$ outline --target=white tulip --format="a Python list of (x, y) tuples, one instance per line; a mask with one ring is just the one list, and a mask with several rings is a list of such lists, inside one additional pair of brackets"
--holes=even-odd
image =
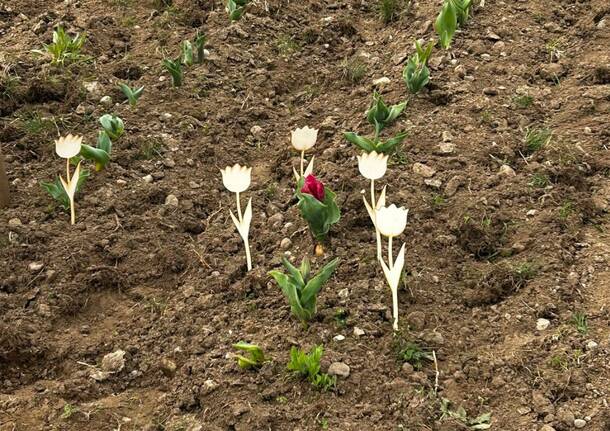
[(376, 180), (381, 178), (385, 175), (387, 168), (388, 156), (374, 151), (369, 153), (364, 153), (360, 156), (357, 156), (358, 162), (358, 167), (361, 174), (366, 178), (370, 180)]
[(83, 138), (82, 136), (74, 136), (69, 134), (65, 137), (61, 137), (55, 141), (55, 147), (57, 155), (62, 158), (69, 159), (78, 155), (80, 151)]
[(230, 215), (244, 243), (248, 271), (252, 270), (251, 256), (248, 235), (252, 217), (252, 209), (251, 200), (250, 198), (242, 216), (240, 194), (249, 188), (251, 181), (251, 167), (242, 166), (236, 164), (232, 167), (228, 167), (221, 171), (224, 186), (230, 191), (236, 193), (237, 218), (230, 209)]
[(402, 234), (402, 233), (406, 227), (407, 222), (408, 210), (402, 207), (397, 207), (393, 204), (390, 206), (377, 209), (375, 218), (376, 222), (376, 226), (383, 235), (392, 238)]
[(222, 178), (224, 186), (230, 191), (236, 193), (244, 192), (250, 186), (251, 180), (251, 168), (244, 166), (243, 167), (236, 163), (233, 167), (228, 167), (224, 170), (221, 169)]
[(292, 146), (297, 150), (303, 152), (308, 150), (312, 148), (315, 144), (317, 139), (318, 129), (308, 128), (310, 127), (306, 126), (302, 128), (298, 128), (292, 131), (291, 142), (292, 140)]

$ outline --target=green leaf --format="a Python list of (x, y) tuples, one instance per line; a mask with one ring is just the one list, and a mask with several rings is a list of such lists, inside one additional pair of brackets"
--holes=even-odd
[(388, 117), (385, 121), (386, 126), (387, 125), (393, 122), (404, 110), (408, 102), (404, 102), (399, 104), (391, 106)]
[(81, 147), (80, 156), (87, 160), (91, 160), (95, 162), (95, 168), (98, 172), (105, 168), (105, 166), (110, 162), (110, 158), (107, 152), (99, 148), (95, 148), (85, 144), (82, 144)]
[(386, 154), (389, 154), (393, 152), (395, 147), (403, 142), (408, 134), (407, 132), (402, 132), (383, 143), (381, 143), (377, 146), (376, 151)]
[(280, 287), (282, 291), (287, 298), (293, 314), (302, 321), (307, 321), (312, 316), (304, 310), (300, 302), (296, 285), (292, 282), (286, 274), (275, 270), (268, 273), (273, 277)]
[(301, 263), (300, 268), (299, 270), (302, 275), (304, 281), (304, 285), (309, 280), (311, 268), (309, 259), (306, 257), (304, 257)]
[(429, 81), (429, 70), (425, 63), (417, 63), (415, 56), (412, 56), (403, 70), (403, 78), (409, 90), (413, 94), (418, 93)]
[(170, 73), (172, 80), (172, 85), (175, 87), (179, 87), (182, 85), (183, 75), (180, 59), (175, 60), (167, 59), (162, 59), (162, 63), (166, 70)]
[[(51, 183), (41, 182), (41, 187), (50, 194), (53, 199), (57, 201), (64, 210), (70, 210), (70, 203), (69, 198), (58, 176), (55, 181)], [(81, 168), (76, 190), (76, 193), (78, 193), (82, 187), (89, 176), (90, 175), (89, 171)]]
[(435, 22), (435, 29), (439, 37), (441, 45), (445, 50), (449, 48), (454, 34), (457, 28), (457, 15), (456, 8), (452, 0), (446, 0)]
[(345, 132), (344, 135), (345, 139), (350, 142), (357, 146), (366, 152), (370, 152), (375, 151), (376, 147), (374, 141), (364, 137), (362, 137), (353, 132)]
[(186, 40), (181, 43), (181, 61), (183, 65), (188, 66), (192, 66), (193, 62), (193, 48), (191, 42), (187, 40)]
[(292, 265), (290, 261), (283, 256), (282, 262), (290, 274), (293, 280), (292, 280), (297, 287), (298, 291), (301, 291), (305, 283), (304, 279), (300, 271), (293, 265)]
[(110, 114), (106, 114), (100, 117), (99, 121), (105, 131), (108, 135), (111, 140), (115, 141), (119, 139), (124, 131), (124, 124), (121, 118)]
[(337, 223), (340, 217), (340, 212), (338, 207), (335, 202), (336, 196), (329, 187), (325, 187), (325, 194), (323, 202), (318, 201), (314, 196), (297, 191), (296, 195), (299, 200), (297, 206), (300, 210), (302, 216), (308, 223), (310, 229), (315, 238), (319, 242), (323, 242), (328, 234), (331, 225)]
[(315, 308), (315, 300), (317, 295), (322, 287), (330, 278), (338, 265), (339, 260), (340, 259), (336, 258), (327, 264), (319, 271), (317, 275), (310, 280), (304, 288), (301, 295), (301, 304), (309, 304), (312, 300)]

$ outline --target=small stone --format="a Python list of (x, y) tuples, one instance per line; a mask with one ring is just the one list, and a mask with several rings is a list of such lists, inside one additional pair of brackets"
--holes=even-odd
[(539, 331), (541, 331), (545, 330), (550, 326), (550, 322), (548, 319), (540, 318), (537, 321), (536, 325), (536, 329)]
[(347, 299), (349, 295), (349, 291), (348, 288), (343, 288), (345, 289), (341, 289), (338, 293), (338, 295), (340, 298)]
[(414, 173), (421, 176), (425, 178), (429, 178), (433, 176), (436, 172), (437, 171), (433, 168), (421, 163), (414, 163), (413, 168)]
[(546, 424), (542, 426), (539, 431), (556, 431), (555, 428), (547, 424)]
[(588, 341), (588, 342), (586, 346), (588, 351), (589, 350), (593, 350), (597, 348), (598, 347), (598, 343), (592, 340)]
[(288, 238), (283, 238), (280, 243), (280, 249), (282, 250), (286, 250), (290, 248), (292, 244), (291, 240)]
[(262, 127), (258, 125), (255, 125), (251, 127), (250, 132), (254, 137), (259, 136), (262, 132)]
[(453, 196), (457, 192), (458, 188), (462, 185), (464, 181), (462, 177), (460, 176), (454, 176), (446, 184), (444, 192), (445, 196), (449, 197)]
[(354, 327), (353, 332), (354, 335), (358, 337), (365, 335), (365, 331), (362, 329), (358, 327)]
[(100, 103), (105, 106), (108, 107), (112, 105), (113, 101), (111, 97), (112, 96), (105, 95), (107, 96), (103, 96), (100, 100)]
[(418, 31), (419, 34), (424, 34), (428, 32), (431, 28), (432, 26), (432, 22), (431, 20), (427, 20), (423, 22), (419, 28)]
[(168, 158), (163, 160), (163, 164), (165, 167), (172, 168), (176, 165), (176, 162), (172, 159)]
[(389, 78), (387, 77), (383, 77), (376, 79), (373, 81), (373, 85), (379, 87), (383, 86), (390, 83), (391, 82)]
[(424, 182), (427, 185), (434, 188), (439, 189), (440, 189), (441, 185), (442, 185), (442, 181), (438, 179), (425, 179)]
[(106, 355), (102, 358), (101, 367), (102, 371), (115, 373), (120, 371), (124, 368), (125, 362), (124, 356), (126, 352), (122, 350), (117, 350), (117, 351), (110, 353)]
[(142, 178), (144, 182), (148, 183), (152, 183), (154, 179), (152, 175), (149, 174), (147, 175)]
[(575, 419), (574, 422), (574, 427), (578, 429), (583, 428), (585, 427), (587, 423), (585, 420), (581, 419)]
[(175, 195), (171, 194), (167, 196), (165, 200), (165, 205), (170, 206), (176, 207), (179, 205), (179, 201), (177, 197)]
[(350, 367), (346, 364), (342, 362), (334, 362), (329, 366), (328, 370), (328, 374), (342, 377), (347, 378), (350, 374)]
[(277, 228), (281, 226), (283, 222), (284, 218), (282, 213), (280, 212), (279, 212), (269, 217), (268, 222), (272, 227)]
[(498, 175), (508, 177), (512, 177), (516, 176), (516, 174), (514, 170), (508, 165), (502, 165), (499, 170)]
[(405, 362), (402, 366), (402, 370), (405, 375), (410, 375), (414, 372), (414, 368), (413, 365), (408, 362)]
[(166, 113), (168, 112), (164, 113), (160, 116), (160, 120), (164, 122), (166, 122), (170, 121), (173, 117), (174, 116), (170, 113)]
[(10, 227), (21, 226), (22, 224), (21, 220), (18, 218), (11, 218), (8, 222), (8, 226)]
[(339, 334), (333, 337), (334, 342), (335, 341), (341, 341), (345, 340), (345, 336), (341, 334)]
[(448, 142), (452, 141), (452, 136), (450, 132), (448, 131), (443, 131), (442, 134), (442, 138), (443, 142)]
[(127, 181), (123, 179), (119, 179), (116, 181), (117, 185), (122, 186), (126, 185), (127, 183)]
[(406, 317), (406, 319), (410, 327), (415, 330), (420, 330), (424, 328), (425, 327), (425, 323), (426, 321), (424, 312), (420, 311), (414, 311), (409, 313)]
[(492, 49), (497, 51), (501, 51), (505, 49), (505, 44), (503, 41), (499, 41), (493, 44)]
[(92, 81), (94, 82), (87, 82), (83, 84), (87, 92), (91, 94), (92, 96), (96, 97), (101, 95), (102, 88), (100, 84), (96, 81)]
[(33, 272), (35, 272), (41, 270), (44, 266), (44, 264), (40, 262), (31, 262), (28, 266), (29, 270)]
[(533, 216), (535, 216), (537, 214), (537, 210), (536, 209), (532, 209), (528, 211), (527, 211), (526, 215), (530, 217)]
[(483, 89), (483, 93), (486, 95), (495, 96), (498, 94), (498, 90), (495, 88), (489, 87), (487, 87)]
[(452, 154), (455, 150), (455, 146), (453, 143), (449, 142), (444, 142), (439, 144), (439, 152), (442, 154)]
[(524, 406), (517, 408), (517, 412), (522, 416), (527, 414), (531, 412), (531, 408), (527, 406)]
[(596, 27), (599, 29), (603, 29), (606, 28), (607, 24), (607, 20), (604, 18), (598, 22), (598, 23)]
[(189, 187), (192, 189), (197, 189), (201, 187), (201, 185), (194, 181), (190, 181), (189, 183)]
[(162, 358), (159, 364), (159, 366), (163, 374), (168, 377), (172, 377), (175, 375), (177, 367), (175, 363), (171, 360), (167, 358)]

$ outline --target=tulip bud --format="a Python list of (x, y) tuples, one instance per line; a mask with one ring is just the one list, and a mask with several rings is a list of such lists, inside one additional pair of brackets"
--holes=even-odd
[(323, 202), (324, 200), (325, 192), (323, 183), (317, 180), (314, 175), (308, 175), (305, 179), (304, 185), (301, 190), (301, 193), (309, 194), (315, 197), (318, 201)]

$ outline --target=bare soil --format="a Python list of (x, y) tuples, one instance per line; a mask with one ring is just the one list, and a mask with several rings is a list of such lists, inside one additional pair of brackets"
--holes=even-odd
[[(402, 338), (438, 355), (415, 370), (399, 361), (390, 322), (391, 296), (375, 258), (374, 237), (360, 194), (369, 184), (357, 173), (356, 152), (342, 137), (343, 131), (369, 132), (364, 115), (371, 99), (373, 80), (387, 75), (392, 82), (383, 89), (384, 99), (394, 104), (408, 97), (400, 72), (415, 38), (431, 38), (439, 2), (414, 2), (398, 20), (383, 25), (375, 1), (255, 1), (240, 22), (230, 25), (221, 2), (175, 0), (172, 7), (159, 8), (147, 0), (67, 0), (62, 2), (0, 1), (0, 60), (4, 69), (0, 91), (0, 141), (10, 183), (11, 205), (0, 211), (0, 430), (458, 430), (470, 427), (442, 411), (442, 399), (450, 399), (452, 412), (462, 405), (470, 418), (491, 412), (493, 430), (569, 430), (583, 418), (586, 430), (609, 430), (610, 346), (610, 241), (608, 215), (610, 192), (610, 8), (606, 0), (486, 2), (456, 35), (450, 52), (435, 49), (431, 61), (432, 82), (421, 94), (410, 98), (406, 112), (385, 134), (410, 131), (403, 149), (393, 157), (386, 178), (389, 201), (409, 207), (410, 221), (403, 238), (407, 245), (407, 275), (399, 293)], [(318, 318), (305, 329), (291, 316), (285, 298), (267, 275), (286, 251), (297, 257), (312, 253), (312, 244), (294, 204), (291, 166), (299, 162), (289, 145), (290, 129), (307, 124), (321, 129), (316, 150), (316, 175), (337, 192), (343, 215), (324, 258), (314, 258), (314, 268), (336, 255), (342, 259), (335, 275), (320, 294)], [(115, 146), (109, 169), (91, 176), (77, 200), (77, 225), (70, 226), (69, 217), (39, 186), (64, 171), (52, 145), (58, 133), (81, 133), (93, 144), (100, 116), (110, 111), (122, 117), (127, 131)], [(242, 245), (228, 214), (234, 199), (223, 187), (218, 169), (237, 162), (252, 165), (254, 220), (251, 230), (254, 270), (246, 274)], [(350, 366), (350, 377), (339, 378), (336, 391), (321, 392), (286, 371), (290, 347), (324, 344), (323, 370), (337, 360)], [(83, 51), (91, 60), (60, 68), (29, 52), (49, 42), (55, 25), (88, 35)], [(166, 56), (177, 57), (180, 41), (194, 38), (197, 29), (208, 36), (209, 59), (186, 70), (184, 87), (174, 89), (160, 62)], [(241, 340), (258, 343), (273, 360), (257, 372), (239, 370), (230, 345)], [(92, 367), (118, 348), (127, 351), (125, 368), (101, 383), (91, 378)], [(528, 128), (552, 130), (550, 143), (530, 154), (524, 143)], [(116, 87), (118, 81), (146, 87), (136, 109), (130, 109)], [(346, 61), (352, 58), (367, 66), (362, 81), (352, 83)], [(437, 171), (428, 183), (412, 169), (419, 162)], [(586, 314), (588, 326), (578, 331), (573, 314)], [(344, 327), (334, 319), (339, 308), (349, 311)], [(116, 102), (108, 108), (99, 102), (107, 94)], [(536, 330), (540, 318), (550, 321), (548, 329)], [(178, 206), (165, 205), (168, 195), (177, 197)], [(450, 153), (439, 150), (442, 142), (455, 146)], [(292, 240), (288, 250), (279, 250), (283, 238)]]

